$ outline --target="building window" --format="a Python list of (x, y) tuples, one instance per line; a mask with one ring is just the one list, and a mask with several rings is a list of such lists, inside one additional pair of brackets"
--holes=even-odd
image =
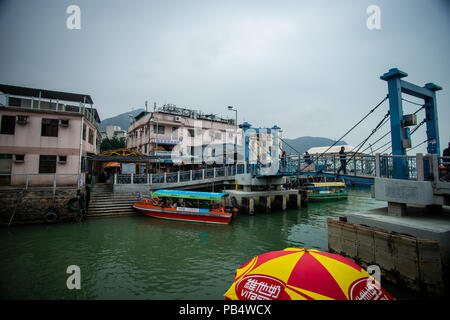
[(58, 127), (59, 121), (56, 119), (46, 119), (44, 118), (42, 119), (41, 136), (57, 137), (58, 135)]
[(39, 162), (39, 173), (56, 173), (56, 162), (57, 158), (56, 155), (40, 155)]
[(160, 125), (156, 126), (158, 125), (153, 125), (153, 132), (159, 134), (164, 134), (165, 132), (165, 127)]
[(190, 137), (194, 137), (195, 136), (195, 132), (194, 129), (188, 129), (188, 136)]
[(21, 98), (10, 97), (9, 100), (9, 106), (14, 107), (21, 107)]
[(89, 130), (88, 142), (91, 144), (93, 144), (94, 134), (93, 135), (93, 131), (90, 127)]
[(7, 134), (14, 135), (15, 131), (15, 126), (16, 118), (17, 117), (13, 116), (2, 115), (1, 120), (1, 129), (0, 133), (3, 134)]
[(86, 126), (83, 122), (82, 126), (83, 130), (82, 128), (82, 138), (84, 142), (86, 139)]

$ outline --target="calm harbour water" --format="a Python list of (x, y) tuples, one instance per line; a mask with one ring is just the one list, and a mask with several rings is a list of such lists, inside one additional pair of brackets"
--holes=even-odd
[[(0, 297), (6, 299), (223, 299), (223, 295), (232, 283), (236, 269), (255, 256), (268, 251), (282, 250), (289, 247), (308, 248), (326, 251), (328, 247), (326, 219), (347, 213), (386, 206), (386, 203), (371, 199), (369, 189), (351, 189), (349, 199), (334, 202), (310, 203), (308, 208), (283, 212), (257, 213), (253, 216), (239, 215), (230, 225), (220, 226), (159, 220), (141, 215), (129, 217), (90, 219), (77, 223), (46, 225), (20, 226), (0, 229)], [(68, 265), (78, 265), (81, 271), (81, 290), (67, 290), (66, 281), (69, 276), (66, 272)], [(398, 299), (418, 298), (413, 293), (383, 282), (383, 287)]]

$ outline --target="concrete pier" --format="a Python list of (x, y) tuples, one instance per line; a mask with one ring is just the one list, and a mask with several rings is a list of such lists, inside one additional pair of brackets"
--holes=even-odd
[(237, 201), (239, 212), (253, 214), (257, 211), (264, 212), (270, 212), (274, 210), (286, 210), (290, 208), (300, 208), (302, 200), (301, 195), (297, 190), (279, 190), (257, 191), (229, 190), (223, 190), (231, 195), (229, 197), (234, 197)]
[(449, 294), (450, 286), (450, 207), (422, 207), (402, 204), (400, 214), (392, 214), (392, 209), (387, 207), (355, 213), (349, 213), (338, 221), (328, 220), (328, 242), (329, 250), (346, 256), (365, 265), (376, 264), (382, 269), (382, 275), (396, 283), (403, 284), (409, 288), (423, 293), (429, 297), (441, 297)]

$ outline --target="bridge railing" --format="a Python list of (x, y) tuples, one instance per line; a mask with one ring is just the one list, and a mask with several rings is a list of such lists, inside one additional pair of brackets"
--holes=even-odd
[(141, 174), (115, 174), (114, 179), (114, 184), (165, 184), (204, 180), (205, 179), (210, 179), (228, 176), (233, 176), (237, 173), (244, 173), (245, 169), (245, 164), (238, 164), (222, 167), (217, 167), (194, 170), (161, 173)]
[(441, 157), (436, 154), (426, 154), (424, 155), (419, 153), (413, 156), (376, 155), (377, 177), (406, 179), (420, 181), (449, 181), (448, 170), (450, 167), (450, 157)]
[(320, 171), (337, 173), (338, 171), (342, 174), (346, 173), (347, 174), (362, 176), (375, 176), (376, 161), (375, 156), (357, 156), (351, 157), (347, 154), (345, 169), (341, 168), (342, 164), (339, 155), (330, 155), (324, 156), (313, 155), (305, 158), (304, 156), (296, 157), (292, 157), (288, 158), (286, 168), (281, 168), (281, 172), (315, 172)]
[(375, 177), (394, 178), (399, 177), (399, 171), (401, 171), (400, 175), (403, 179), (423, 181), (437, 180), (448, 181), (450, 177), (446, 177), (450, 168), (450, 157), (439, 157), (438, 155), (422, 154), (417, 154), (413, 156), (396, 156), (384, 154), (378, 154), (374, 155), (357, 155), (353, 156), (347, 155), (345, 165), (345, 173), (342, 167), (341, 159), (339, 155), (328, 155), (324, 156), (312, 155), (309, 157), (300, 156), (288, 157), (285, 166), (281, 165), (280, 172), (300, 173), (315, 172), (321, 171), (326, 173), (330, 173), (350, 175), (366, 177)]

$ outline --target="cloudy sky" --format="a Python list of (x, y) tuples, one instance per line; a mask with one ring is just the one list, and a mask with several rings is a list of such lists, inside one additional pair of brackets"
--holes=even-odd
[[(0, 1), (0, 83), (90, 94), (102, 119), (144, 106), (144, 101), (149, 100), (149, 105), (169, 103), (233, 118), (235, 114), (226, 110), (230, 104), (238, 109), (239, 122), (247, 121), (255, 126), (270, 127), (276, 124), (282, 128), (284, 137), (317, 136), (336, 139), (340, 137), (387, 94), (387, 83), (378, 78), (394, 66), (408, 73), (406, 80), (422, 86), (429, 81), (444, 87), (438, 94), (438, 109), (442, 152), (450, 139), (450, 0), (385, 0), (324, 0), (312, 1), (296, 0), (240, 1), (198, 0), (149, 0), (141, 1), (81, 0)], [(369, 134), (389, 108), (387, 102), (345, 140), (350, 144), (356, 145)], [(65, 11), (70, 4), (80, 6), (80, 30), (67, 29), (66, 22), (70, 15)], [(370, 15), (366, 11), (371, 4), (380, 7), (380, 29), (369, 30), (366, 23)], [(413, 147), (425, 140), (425, 128), (421, 127), (413, 137)], [(413, 113), (418, 106), (404, 103), (405, 113)], [(374, 140), (388, 130), (388, 124), (374, 136)], [(423, 119), (423, 112), (418, 114), (418, 123)], [(425, 152), (422, 146), (414, 151)]]

